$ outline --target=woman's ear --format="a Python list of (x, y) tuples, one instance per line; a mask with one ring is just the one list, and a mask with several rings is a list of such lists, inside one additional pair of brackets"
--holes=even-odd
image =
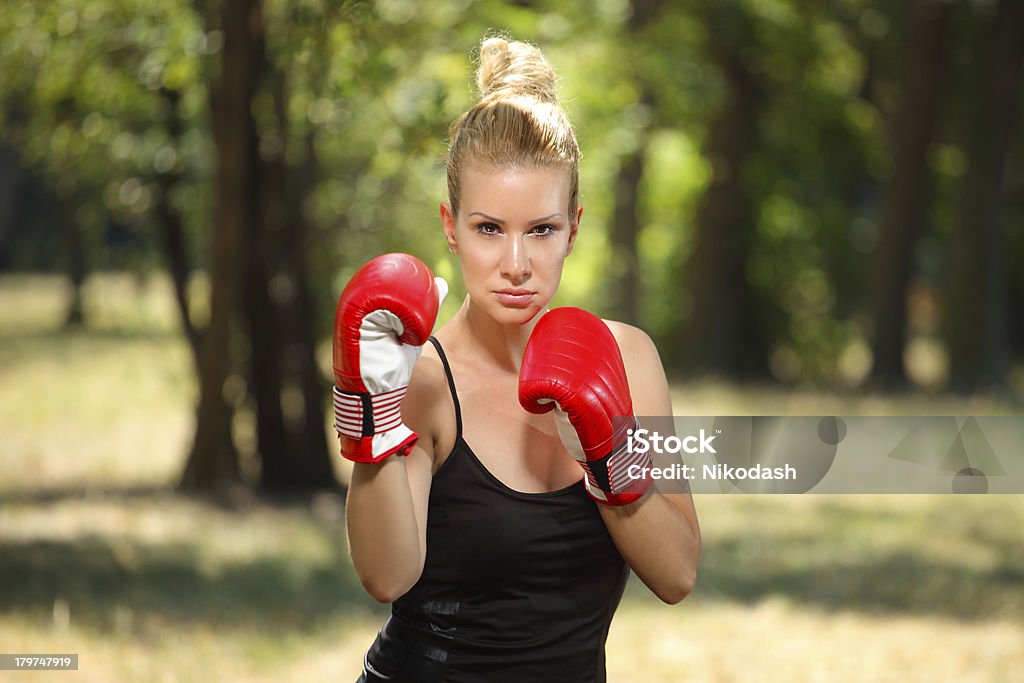
[(450, 205), (446, 202), (441, 202), (439, 207), (442, 224), (448, 246), (449, 252), (453, 253), (457, 253), (458, 246), (455, 237), (455, 219)]
[(583, 211), (583, 206), (578, 206), (574, 221), (570, 225), (570, 229), (568, 242), (566, 250), (566, 256), (572, 253), (575, 241), (578, 233), (579, 225)]

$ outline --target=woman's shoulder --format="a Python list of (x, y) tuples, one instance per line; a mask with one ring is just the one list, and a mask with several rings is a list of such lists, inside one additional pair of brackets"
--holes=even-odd
[(658, 350), (650, 336), (641, 328), (622, 322), (604, 319), (618, 345), (633, 397), (634, 409), (640, 414), (654, 415), (671, 414), (671, 402), (667, 379)]
[(427, 406), (439, 403), (440, 392), (447, 392), (447, 375), (441, 357), (433, 343), (427, 342), (422, 348), (419, 357), (414, 365), (405, 402), (422, 402)]
[(602, 319), (612, 333), (624, 358), (638, 354), (645, 357), (658, 355), (657, 349), (649, 335), (642, 329), (633, 325), (609, 319)]
[[(403, 422), (419, 434), (424, 450), (434, 455), (438, 452), (437, 445), (451, 440), (448, 433), (450, 424), (454, 424), (453, 406), (450, 400), (444, 400), (449, 391), (446, 372), (440, 355), (432, 343), (428, 342), (424, 345), (414, 366), (406, 396), (402, 405)], [(430, 443), (433, 447), (427, 448)]]

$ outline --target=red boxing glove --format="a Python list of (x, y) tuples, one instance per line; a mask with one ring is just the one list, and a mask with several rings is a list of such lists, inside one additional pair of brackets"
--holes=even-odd
[(393, 454), (406, 455), (416, 442), (419, 436), (402, 423), (400, 411), (414, 365), (435, 324), (441, 302), (447, 293), (447, 283), (441, 278), (434, 278), (428, 267), (414, 256), (392, 252), (378, 257), (365, 264), (351, 279), (340, 296), (336, 311), (333, 350), (336, 385), (334, 389), (335, 427), (340, 436), (342, 456), (352, 461), (376, 463)]
[(538, 414), (556, 409), (556, 421), (563, 444), (584, 469), (587, 492), (598, 502), (610, 505), (624, 505), (639, 499), (650, 486), (649, 470), (651, 459), (648, 453), (632, 453), (628, 448), (628, 436), (636, 425), (626, 373), (618, 346), (611, 332), (601, 319), (579, 308), (566, 307), (552, 310), (542, 316), (535, 327), (527, 344), (519, 375), (519, 401), (526, 410)]

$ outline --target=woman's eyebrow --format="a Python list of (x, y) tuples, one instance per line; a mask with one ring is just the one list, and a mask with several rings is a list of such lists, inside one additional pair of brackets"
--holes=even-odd
[[(529, 221), (528, 225), (533, 225), (561, 217), (562, 213), (555, 213), (550, 215)], [(504, 220), (500, 219), (478, 211), (474, 211), (469, 214), (470, 216), (477, 215), (501, 225), (505, 224)]]
[(500, 224), (504, 224), (505, 222), (504, 220), (494, 217), (478, 211), (474, 211), (469, 214), (470, 216), (477, 215), (494, 222)]

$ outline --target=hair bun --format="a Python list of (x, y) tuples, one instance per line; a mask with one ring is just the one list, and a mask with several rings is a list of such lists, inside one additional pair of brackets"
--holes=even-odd
[(537, 47), (520, 41), (510, 41), (502, 37), (492, 37), (484, 40), (480, 47), (479, 65), (477, 71), (477, 84), (482, 100), (510, 96), (527, 96), (542, 102), (557, 104), (556, 79), (554, 71)]
[(491, 37), (483, 40), (479, 48), (476, 73), (480, 100), (454, 122), (450, 130), (446, 165), (449, 201), (452, 212), (458, 216), (463, 174), (466, 169), (546, 168), (563, 170), (569, 177), (567, 216), (576, 216), (578, 212), (580, 151), (575, 132), (568, 117), (557, 101), (555, 73), (537, 47), (505, 37)]

